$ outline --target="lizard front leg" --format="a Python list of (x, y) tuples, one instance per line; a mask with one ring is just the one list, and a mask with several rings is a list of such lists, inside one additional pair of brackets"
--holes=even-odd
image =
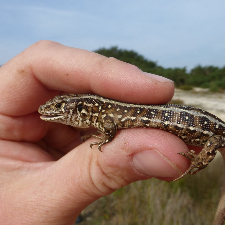
[(101, 147), (105, 144), (111, 142), (114, 138), (116, 134), (117, 130), (117, 125), (111, 121), (108, 120), (106, 121), (98, 127), (99, 132), (103, 135), (102, 136), (98, 136), (93, 134), (92, 136), (101, 140), (98, 142), (91, 143), (90, 145), (91, 149), (93, 147), (91, 146), (98, 145), (99, 152), (100, 150), (101, 152)]

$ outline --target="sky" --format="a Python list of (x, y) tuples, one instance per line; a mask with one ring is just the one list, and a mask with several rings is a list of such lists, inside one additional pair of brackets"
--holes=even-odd
[(40, 0), (36, 1), (30, 0), (0, 0), (0, 65), (2, 65), (29, 46), (40, 40), (51, 40), (64, 44), (64, 45), (93, 51), (103, 47), (108, 48), (113, 46), (117, 46), (122, 49), (133, 50), (147, 58), (166, 68), (171, 67), (177, 67), (190, 69), (198, 65), (207, 66), (211, 65), (221, 67), (225, 66), (225, 0), (219, 0), (121, 0), (99, 0), (95, 1), (79, 0), (66, 0), (62, 1), (50, 0)]

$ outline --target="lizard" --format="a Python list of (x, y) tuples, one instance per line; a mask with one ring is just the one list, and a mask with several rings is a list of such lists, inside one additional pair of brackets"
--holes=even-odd
[[(197, 155), (194, 150), (190, 150), (186, 153), (178, 153), (191, 161), (189, 168), (179, 177), (173, 180), (176, 181), (188, 174), (194, 175), (206, 167), (214, 158), (217, 152), (220, 151), (225, 159), (225, 153), (222, 151), (225, 146), (225, 122), (214, 115), (202, 109), (184, 105), (169, 104), (161, 105), (146, 105), (127, 103), (121, 102), (96, 95), (88, 94), (70, 94), (66, 95), (60, 95), (55, 97), (39, 107), (38, 111), (41, 115), (40, 118), (45, 121), (55, 122), (64, 124), (79, 128), (87, 128), (92, 127), (97, 128), (99, 135), (95, 134), (90, 135), (100, 140), (90, 144), (91, 149), (96, 144), (101, 152), (102, 146), (112, 141), (116, 134), (117, 130), (121, 129), (138, 127), (143, 128), (156, 128), (164, 130), (173, 134), (179, 137), (187, 144), (195, 146), (203, 146), (202, 151)], [(225, 186), (216, 214), (213, 225), (221, 225), (225, 220)]]

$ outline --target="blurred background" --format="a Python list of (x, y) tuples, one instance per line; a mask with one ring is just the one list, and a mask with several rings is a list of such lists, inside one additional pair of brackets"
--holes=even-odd
[(65, 45), (84, 49), (92, 51), (103, 47), (108, 48), (113, 46), (117, 46), (122, 49), (133, 50), (164, 67), (175, 67), (191, 69), (199, 64), (203, 66), (211, 65), (220, 67), (224, 66), (225, 50), (225, 31), (224, 27), (225, 17), (225, 1), (221, 0), (190, 0), (186, 1), (174, 0), (148, 0), (122, 0), (105, 0), (92, 1), (82, 0), (46, 1), (42, 0), (36, 1), (0, 0), (0, 20), (1, 24), (0, 37), (0, 66), (32, 44), (39, 40), (45, 39), (59, 42)]

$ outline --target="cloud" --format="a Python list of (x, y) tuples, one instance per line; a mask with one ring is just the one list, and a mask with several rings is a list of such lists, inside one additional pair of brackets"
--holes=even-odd
[(66, 45), (82, 48), (89, 50), (94, 50), (100, 47), (108, 47), (117, 45), (122, 48), (132, 49), (166, 67), (181, 67), (185, 66), (192, 67), (198, 64), (213, 64), (217, 66), (224, 66), (225, 38), (225, 32), (223, 28), (225, 19), (225, 15), (223, 11), (225, 4), (224, 0), (191, 0), (187, 1), (173, 0), (169, 1), (165, 0), (142, 0), (138, 1), (134, 0), (120, 0), (91, 2), (86, 0), (69, 0), (61, 2), (56, 2), (52, 0), (46, 2), (42, 0), (35, 2), (31, 2), (26, 0), (19, 4), (17, 1), (10, 0), (1, 4), (0, 14), (1, 26), (0, 41), (1, 53), (4, 48), (4, 53), (0, 57), (0, 64), (18, 53), (31, 44), (42, 39), (47, 39), (57, 41)]

